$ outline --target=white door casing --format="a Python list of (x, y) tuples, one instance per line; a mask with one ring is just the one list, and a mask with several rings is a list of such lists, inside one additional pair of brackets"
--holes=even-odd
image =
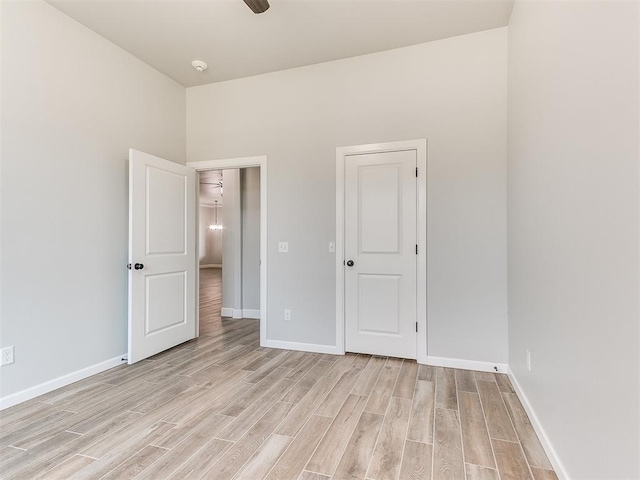
[[(336, 295), (336, 318), (337, 348), (342, 350), (417, 359), (421, 363), (425, 363), (427, 358), (426, 313), (426, 139), (337, 148)], [(353, 266), (344, 265), (353, 260)]]
[(131, 364), (191, 339), (196, 336), (196, 181), (196, 172), (191, 168), (131, 149), (129, 153), (129, 260), (130, 264), (129, 286), (128, 363)]

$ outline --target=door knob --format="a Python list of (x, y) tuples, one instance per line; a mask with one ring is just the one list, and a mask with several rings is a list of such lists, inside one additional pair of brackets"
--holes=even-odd
[(136, 270), (140, 270), (144, 268), (144, 265), (140, 263), (135, 263), (134, 268)]
[(354, 265), (354, 261), (352, 260), (350, 260), (346, 262), (346, 265), (349, 267), (353, 267)]

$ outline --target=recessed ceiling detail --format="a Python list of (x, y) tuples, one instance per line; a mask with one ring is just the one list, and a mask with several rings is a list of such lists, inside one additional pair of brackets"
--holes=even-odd
[[(382, 51), (500, 27), (507, 25), (514, 0), (272, 0), (268, 13), (256, 15), (240, 0), (47, 0), (55, 7), (186, 87), (234, 79)], [(203, 72), (186, 67), (195, 58), (206, 59), (211, 68)]]

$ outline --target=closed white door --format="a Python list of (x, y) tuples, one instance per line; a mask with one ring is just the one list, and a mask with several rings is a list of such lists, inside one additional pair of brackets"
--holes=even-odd
[(193, 169), (132, 149), (129, 154), (129, 221), (129, 312), (128, 335), (128, 364), (136, 362), (191, 339), (196, 336), (196, 257), (195, 253), (196, 191), (196, 173)]
[(345, 160), (345, 345), (346, 351), (416, 359), (417, 205), (417, 184), (416, 177), (417, 155), (414, 149), (379, 153), (346, 155)]

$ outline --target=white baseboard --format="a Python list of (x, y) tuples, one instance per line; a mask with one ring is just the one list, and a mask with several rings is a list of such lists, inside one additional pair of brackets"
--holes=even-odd
[(528, 399), (521, 387), (510, 367), (508, 369), (508, 375), (516, 393), (527, 414), (532, 425), (552, 465), (559, 480), (569, 480), (570, 478), (564, 466), (560, 460), (552, 444)]
[(246, 318), (249, 319), (260, 319), (260, 310), (248, 309), (237, 309), (222, 307), (221, 310), (221, 317), (230, 317), (236, 319)]
[(54, 379), (9, 395), (0, 398), (0, 410), (2, 410), (26, 401), (81, 380), (93, 375), (97, 374), (124, 363), (122, 359), (125, 353), (116, 357)]
[(292, 350), (335, 355), (343, 355), (336, 346), (315, 344), (282, 341), (266, 339), (265, 342), (261, 346), (272, 348)]
[(428, 365), (453, 368), (497, 373), (508, 373), (508, 368), (507, 364), (495, 363), (479, 361), (465, 360), (452, 358), (427, 356), (426, 364)]
[(198, 267), (202, 269), (205, 268), (222, 268), (222, 264), (202, 264)]
[(243, 318), (243, 310), (224, 307), (222, 307), (221, 310), (221, 316), (224, 317), (231, 317), (235, 319), (239, 319)]

